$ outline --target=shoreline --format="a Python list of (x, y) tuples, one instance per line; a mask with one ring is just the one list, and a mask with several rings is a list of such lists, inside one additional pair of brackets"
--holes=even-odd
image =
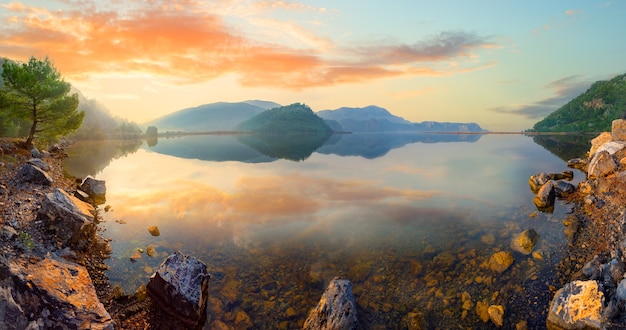
[[(623, 209), (617, 202), (621, 202), (626, 206), (626, 196), (621, 199), (604, 199), (604, 204), (587, 202), (589, 194), (576, 192), (565, 200), (573, 206), (572, 214), (581, 217), (581, 228), (577, 232), (575, 240), (568, 245), (566, 255), (558, 264), (556, 271), (559, 283), (563, 285), (575, 280), (585, 280), (583, 269), (596, 255), (611, 255), (611, 251), (619, 248), (621, 230), (616, 230), (614, 221)], [(21, 211), (10, 207), (4, 209), (3, 224), (7, 225), (7, 219), (13, 215), (31, 237), (36, 247), (34, 252), (29, 255), (25, 253), (22, 257), (41, 257), (58, 247), (51, 244), (50, 233), (46, 233), (41, 226), (28, 227), (29, 223), (37, 221), (35, 215), (38, 209), (37, 199), (42, 195), (59, 187), (73, 193), (78, 185), (77, 180), (66, 176), (62, 162), (65, 155), (62, 151), (43, 158), (52, 168), (49, 172), (55, 181), (50, 187), (38, 187), (35, 194), (29, 194), (27, 189), (10, 188), (17, 169), (31, 157), (26, 150), (16, 149), (14, 154), (4, 152), (0, 162), (0, 184), (9, 186), (7, 196), (1, 196), (0, 205), (28, 205)], [(92, 251), (84, 256), (80, 263), (87, 268), (99, 298), (115, 322), (116, 326), (123, 328), (144, 327), (151, 327), (165, 322), (151, 306), (149, 298), (144, 296), (142, 300), (137, 299), (137, 294), (126, 295), (112, 287), (105, 274), (106, 266), (103, 262), (106, 257), (102, 251)], [(1, 239), (0, 246), (6, 254), (18, 256), (19, 252), (14, 241)], [(550, 287), (551, 295), (560, 288)], [(0, 139), (0, 147), (4, 140)], [(8, 158), (14, 158), (13, 162)]]

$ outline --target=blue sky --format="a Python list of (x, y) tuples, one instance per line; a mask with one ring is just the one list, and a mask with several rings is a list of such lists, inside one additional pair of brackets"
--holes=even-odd
[(317, 111), (347, 106), (360, 107), (375, 104), (411, 121), (442, 121), (475, 122), (492, 131), (517, 131), (525, 129), (585, 90), (594, 81), (607, 79), (625, 72), (626, 39), (622, 35), (626, 28), (626, 3), (614, 1), (361, 1), (203, 1), (185, 0), (119, 1), (0, 1), (0, 56), (26, 62), (30, 56), (50, 58), (64, 77), (88, 97), (98, 100), (114, 114), (140, 123), (188, 107), (220, 101), (234, 102), (252, 99), (270, 100), (283, 104), (304, 102)]

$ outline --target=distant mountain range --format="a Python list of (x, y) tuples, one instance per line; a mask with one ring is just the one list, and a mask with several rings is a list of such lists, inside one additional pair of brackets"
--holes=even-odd
[[(194, 132), (233, 131), (241, 129), (240, 124), (270, 109), (282, 106), (274, 102), (255, 100), (231, 103), (221, 102), (202, 105), (197, 107), (184, 109), (153, 120), (144, 124), (143, 126), (156, 126), (159, 132)], [(466, 133), (481, 132), (487, 132), (475, 123), (429, 122), (414, 123), (392, 114), (386, 109), (375, 106), (369, 106), (362, 108), (349, 108), (345, 107), (333, 110), (318, 111), (316, 115), (324, 119), (329, 127), (334, 131), (353, 132), (462, 132)]]

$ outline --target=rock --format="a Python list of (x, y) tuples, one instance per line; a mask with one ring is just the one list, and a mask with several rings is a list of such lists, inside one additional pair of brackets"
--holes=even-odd
[(540, 188), (544, 185), (549, 181), (550, 181), (550, 178), (547, 173), (543, 172), (538, 173), (531, 176), (530, 177), (528, 181), (530, 187), (533, 192), (534, 193), (538, 192)]
[(595, 154), (602, 151), (606, 151), (611, 155), (615, 155), (621, 152), (626, 146), (626, 142), (622, 141), (610, 141), (601, 145), (595, 152)]
[(548, 177), (552, 180), (567, 180), (569, 181), (573, 179), (574, 175), (573, 171), (565, 171), (561, 173), (552, 173), (548, 174)]
[(513, 264), (514, 258), (511, 252), (505, 251), (500, 251), (492, 255), (489, 262), (490, 269), (499, 273), (503, 273), (505, 271)]
[(562, 222), (565, 228), (563, 230), (566, 237), (570, 243), (574, 241), (576, 235), (580, 227), (580, 221), (577, 216), (573, 215), (568, 215)]
[(589, 153), (589, 159), (593, 158), (595, 154), (599, 147), (608, 142), (613, 141), (613, 135), (608, 132), (604, 132), (591, 140), (591, 147)]
[(20, 169), (17, 175), (17, 181), (50, 186), (54, 181), (47, 173), (38, 167), (32, 165), (26, 162)]
[(196, 258), (185, 255), (177, 251), (169, 256), (158, 268), (155, 273), (151, 276), (147, 287), (150, 294), (159, 307), (167, 313), (177, 318), (188, 327), (195, 327), (203, 323), (206, 319), (206, 306), (208, 298), (208, 287), (210, 276), (207, 272), (207, 266)]
[(522, 233), (512, 240), (510, 246), (513, 250), (521, 253), (527, 255), (531, 253), (535, 246), (539, 238), (539, 234), (535, 230), (531, 228), (522, 232)]
[(556, 197), (566, 197), (576, 191), (576, 187), (573, 185), (569, 183), (562, 180), (559, 180), (555, 182), (555, 187), (554, 185), (555, 193)]
[(149, 233), (153, 236), (160, 236), (160, 231), (158, 227), (156, 226), (152, 226), (148, 228)]
[(81, 184), (80, 189), (88, 195), (95, 205), (100, 205), (106, 203), (106, 184), (104, 180), (97, 180), (89, 176), (89, 177), (85, 178)]
[(502, 327), (504, 322), (504, 310), (503, 306), (499, 305), (492, 305), (488, 307), (488, 312), (490, 320), (498, 327)]
[(10, 226), (4, 225), (0, 231), (0, 236), (5, 239), (8, 240), (10, 240), (18, 236), (18, 232), (12, 227)]
[(476, 313), (482, 321), (484, 323), (488, 322), (490, 318), (489, 315), (488, 311), (489, 305), (486, 301), (478, 301), (476, 305), (476, 310), (475, 308)]
[(536, 205), (539, 210), (543, 209), (548, 208), (554, 205), (555, 197), (554, 180), (550, 180), (542, 186), (537, 193), (533, 200), (534, 204)]
[(13, 298), (26, 315), (42, 319), (40, 328), (51, 329), (113, 329), (113, 322), (110, 316), (98, 299), (95, 289), (87, 271), (84, 267), (68, 261), (45, 258), (36, 262), (17, 260), (7, 265), (9, 277), (16, 284), (12, 287), (20, 292), (14, 292)]
[(91, 202), (89, 195), (85, 192), (79, 189), (77, 189), (74, 194), (74, 198), (75, 197), (84, 202), (89, 203)]
[(157, 254), (156, 249), (151, 245), (150, 245), (146, 248), (146, 252), (149, 257), (155, 257)]
[(352, 293), (352, 283), (348, 280), (343, 280), (336, 277), (329, 284), (317, 305), (309, 314), (303, 326), (303, 329), (311, 330), (324, 329), (356, 329), (358, 323), (356, 302)]
[(615, 172), (618, 168), (618, 164), (613, 157), (608, 151), (604, 150), (596, 153), (594, 157), (591, 160), (589, 164), (587, 173), (589, 178), (599, 178), (607, 176)]
[(587, 171), (586, 170), (588, 166), (588, 163), (586, 159), (579, 158), (575, 158), (567, 161), (567, 166), (573, 168), (574, 168), (578, 169)]
[(420, 313), (415, 312), (411, 312), (407, 314), (407, 324), (408, 330), (419, 330), (426, 329), (425, 321), (423, 315)]
[(27, 161), (27, 163), (37, 167), (44, 171), (50, 171), (50, 169), (51, 169), (49, 165), (39, 158), (32, 158)]
[(95, 235), (97, 227), (95, 223), (95, 210), (93, 206), (77, 199), (58, 187), (54, 192), (46, 194), (43, 199), (39, 214), (39, 218), (44, 220), (49, 229), (53, 230), (61, 242), (79, 251), (84, 250), (88, 247)]
[(603, 329), (602, 320), (604, 296), (599, 289), (597, 281), (593, 280), (588, 281), (576, 281), (568, 283), (562, 288), (557, 291), (550, 305), (546, 324), (549, 329)]
[(619, 302), (626, 302), (626, 279), (622, 279), (619, 283), (616, 290), (616, 298), (617, 298)]
[(42, 158), (43, 156), (43, 155), (36, 147), (32, 147), (30, 151), (32, 157), (37, 158)]
[(21, 307), (15, 301), (11, 293), (12, 291), (11, 286), (6, 288), (0, 288), (0, 323), (8, 328), (13, 329), (26, 329), (29, 322)]
[(614, 140), (622, 141), (626, 141), (626, 120), (622, 119), (617, 119), (612, 121), (612, 136)]

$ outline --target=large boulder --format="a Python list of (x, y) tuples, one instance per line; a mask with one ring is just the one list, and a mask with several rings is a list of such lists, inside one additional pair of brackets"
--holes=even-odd
[(62, 189), (58, 188), (54, 192), (49, 193), (44, 196), (39, 214), (39, 218), (44, 220), (49, 229), (55, 232), (56, 236), (60, 239), (62, 243), (77, 250), (84, 250), (90, 245), (95, 235), (97, 228), (96, 220), (95, 216), (96, 212), (93, 206), (78, 199), (70, 195)]
[(549, 307), (548, 316), (546, 323), (548, 329), (603, 329), (602, 321), (604, 297), (603, 293), (599, 289), (598, 282), (593, 279), (588, 281), (576, 281), (568, 283), (562, 288), (557, 291)]
[(80, 190), (86, 193), (89, 197), (92, 202), (96, 205), (100, 205), (106, 203), (106, 182), (103, 180), (98, 180), (91, 177), (87, 177), (80, 185)]
[(533, 199), (534, 204), (540, 209), (545, 209), (550, 207), (554, 205), (555, 199), (555, 181), (550, 180), (542, 186), (537, 193), (537, 194)]
[(626, 141), (626, 120), (622, 119), (617, 119), (612, 121), (612, 136), (614, 140), (622, 141)]
[(358, 324), (357, 307), (355, 299), (352, 293), (352, 285), (349, 280), (334, 278), (329, 284), (317, 305), (309, 314), (303, 325), (303, 329), (308, 330), (333, 330), (340, 329), (345, 330), (356, 329)]
[(188, 328), (195, 328), (202, 324), (206, 319), (206, 306), (208, 299), (208, 287), (210, 276), (207, 271), (207, 265), (193, 257), (185, 255), (178, 251), (167, 257), (151, 277), (147, 286), (148, 291), (158, 305), (162, 310), (178, 319)]
[(587, 172), (589, 178), (599, 178), (607, 176), (613, 173), (617, 170), (619, 165), (615, 160), (613, 156), (610, 152), (606, 150), (595, 152), (594, 156), (589, 163)]
[[(6, 325), (13, 324), (17, 330), (27, 319), (36, 325), (36, 328), (51, 329), (113, 329), (113, 322), (110, 316), (98, 299), (96, 292), (87, 270), (82, 266), (63, 260), (58, 260), (46, 257), (37, 261), (29, 260), (14, 260), (7, 265), (3, 265), (2, 270), (13, 283), (12, 289), (6, 288), (0, 298), (5, 311), (4, 320), (8, 322), (8, 317), (18, 323), (2, 323)], [(5, 313), (10, 310), (9, 316)]]
[(45, 185), (50, 186), (54, 181), (45, 171), (40, 168), (29, 163), (27, 163), (22, 166), (18, 172), (17, 176), (17, 180), (21, 182), (26, 182), (36, 184)]
[(589, 153), (589, 158), (593, 158), (599, 147), (608, 142), (613, 141), (613, 136), (610, 132), (604, 132), (599, 135), (591, 140), (591, 147)]
[(27, 163), (37, 167), (44, 171), (50, 171), (51, 167), (45, 162), (42, 159), (38, 158), (32, 158), (28, 160)]

